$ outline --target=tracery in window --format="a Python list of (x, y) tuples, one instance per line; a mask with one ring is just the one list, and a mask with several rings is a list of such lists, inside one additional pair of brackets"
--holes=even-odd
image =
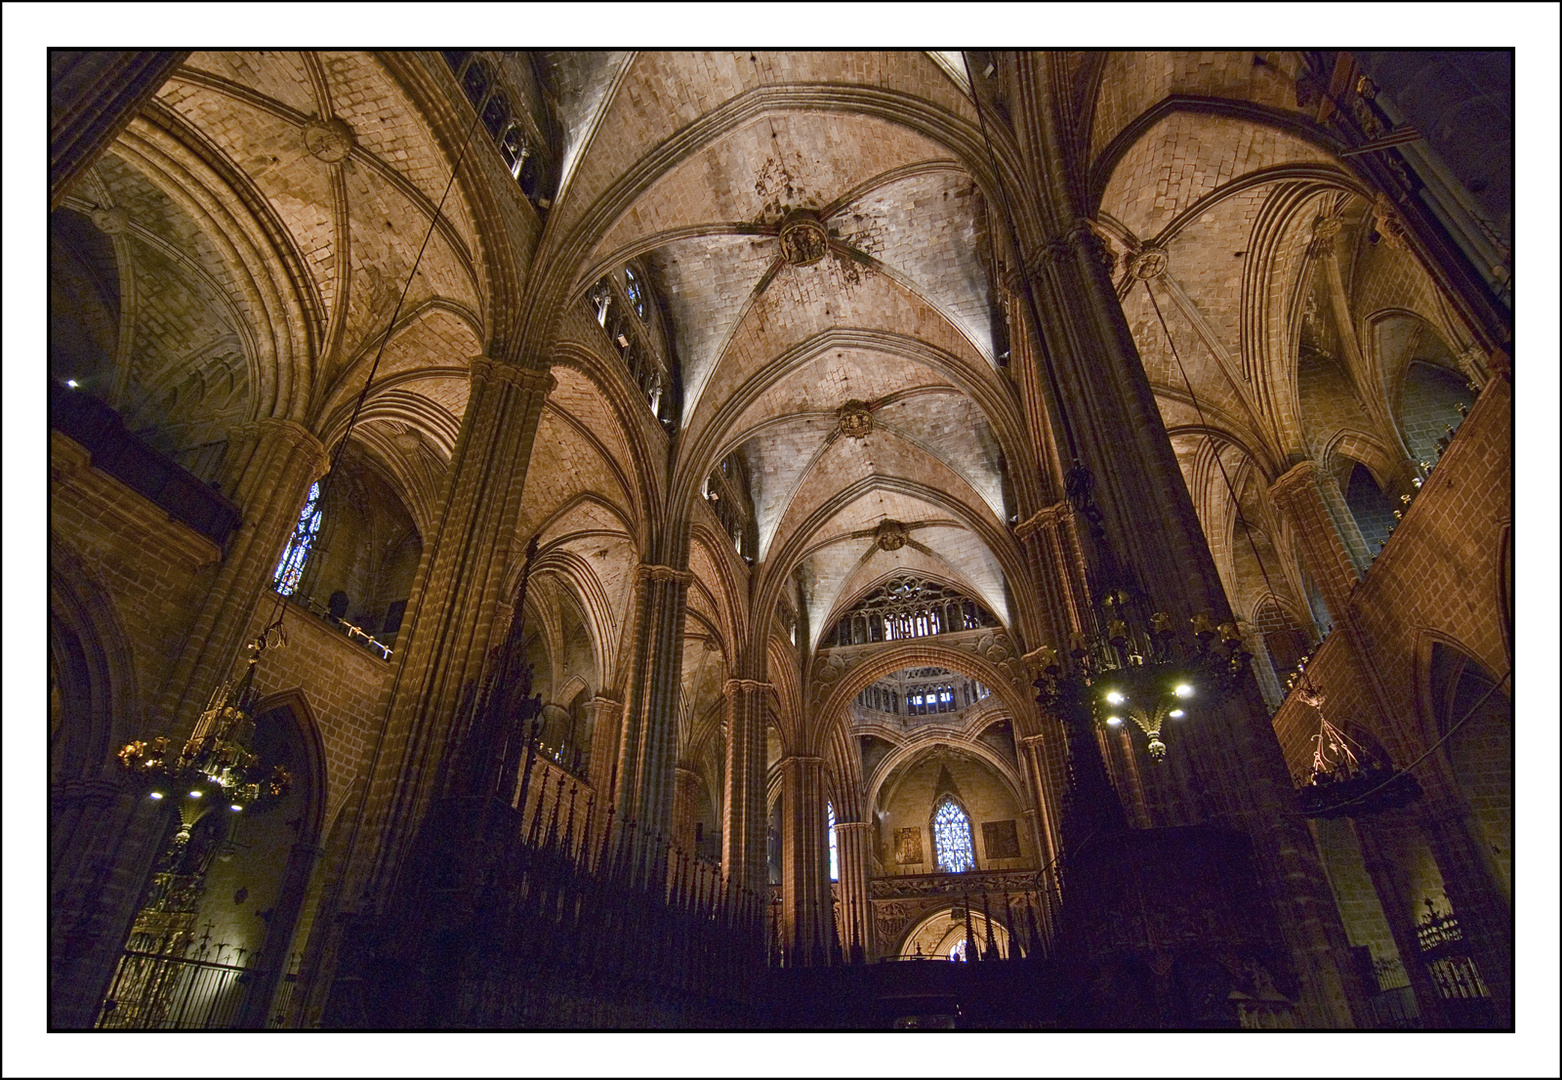
[(833, 632), (824, 642), (825, 646), (859, 644), (921, 637), (1001, 625), (987, 609), (946, 586), (902, 574), (860, 601), (850, 613), (838, 621)]
[(297, 588), (301, 574), (320, 526), (321, 514), (319, 507), (320, 486), (318, 481), (311, 486), (306, 503), (274, 575), (274, 589), (282, 596), (291, 595)]
[(833, 809), (833, 804), (827, 802), (826, 808), (827, 816), (827, 833), (829, 856), (830, 879), (832, 882), (839, 881), (838, 856), (836, 834), (836, 821)]
[(974, 849), (970, 822), (965, 812), (951, 796), (945, 795), (937, 807), (933, 817), (933, 838), (938, 870), (945, 873), (957, 873), (975, 869)]

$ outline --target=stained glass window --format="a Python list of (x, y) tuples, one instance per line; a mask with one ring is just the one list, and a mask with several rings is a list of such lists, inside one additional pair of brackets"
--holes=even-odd
[(833, 809), (833, 805), (827, 802), (827, 830), (829, 854), (830, 878), (831, 882), (839, 880), (838, 865), (838, 856), (836, 838), (836, 821)]
[(975, 868), (971, 826), (968, 817), (955, 800), (946, 795), (937, 808), (933, 820), (933, 835), (938, 871), (948, 873), (964, 872)]
[(626, 268), (626, 292), (636, 312), (641, 318), (645, 318), (645, 306), (641, 287), (634, 273)]
[(318, 532), (321, 520), (319, 505), (319, 482), (311, 485), (306, 503), (296, 527), (274, 575), (274, 590), (284, 596), (291, 595), (296, 589), (313, 542)]

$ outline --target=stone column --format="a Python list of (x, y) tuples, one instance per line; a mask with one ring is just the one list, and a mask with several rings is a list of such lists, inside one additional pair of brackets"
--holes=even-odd
[(243, 524), (234, 532), (205, 599), (164, 682), (156, 713), (164, 726), (154, 733), (180, 739), (189, 731), (217, 685), (242, 670), (243, 639), (258, 604), (274, 598), (269, 591), (279, 559), (295, 529), (311, 484), (322, 476), (329, 463), (324, 446), (310, 431), (290, 420), (270, 418), (235, 431), (224, 467), (223, 488), (243, 510)]
[(864, 962), (872, 955), (874, 946), (870, 936), (868, 865), (871, 840), (871, 824), (867, 822), (837, 822), (835, 827), (842, 914), (842, 946), (853, 963)]
[(1066, 785), (1065, 771), (1052, 746), (1054, 740), (1040, 734), (1025, 737), (1021, 741), (1024, 762), (1037, 807), (1024, 811), (1032, 826), (1041, 884), (1040, 895), (1043, 933), (1049, 935), (1054, 931), (1060, 898), (1058, 886), (1061, 849), (1061, 795)]
[(695, 851), (695, 808), (700, 780), (698, 773), (679, 764), (675, 770), (675, 790), (671, 836), (672, 842), (678, 847), (692, 855)]
[(611, 803), (619, 763), (618, 759), (621, 737), (623, 706), (622, 702), (598, 695), (587, 704), (594, 710), (593, 716), (588, 779), (595, 793), (598, 812), (596, 816), (598, 822), (605, 822), (606, 809)]
[(821, 757), (795, 755), (782, 759), (782, 840), (783, 846), (782, 891), (786, 948), (793, 966), (825, 963), (831, 943), (831, 930), (827, 920), (832, 918), (827, 854), (825, 847), (826, 828)]
[[(412, 595), (417, 598), (401, 646), (402, 661), (390, 690), (383, 739), (373, 760), (366, 820), (354, 854), (352, 880), (365, 882), (364, 892), (372, 907), (385, 904), (431, 798), (444, 755), (452, 750), (453, 726), (466, 686), (482, 678), (487, 652), (502, 630), (496, 623), (504, 577), (526, 542), (516, 534), (527, 466), (547, 393), (555, 383), (546, 371), (478, 357), (471, 365), (471, 390), (451, 463), (440, 532), (427, 543)], [(358, 899), (350, 890), (347, 904)]]
[[(639, 838), (665, 837), (672, 829), (678, 698), (680, 693), (683, 639), (687, 595), (692, 573), (664, 565), (641, 564), (637, 572), (637, 610), (632, 671), (622, 729), (616, 797), (618, 821), (635, 822)], [(650, 844), (643, 847), (649, 860)]]
[[(1080, 457), (1091, 470), (1108, 540), (1148, 591), (1154, 607), (1182, 615), (1208, 611), (1218, 622), (1230, 618), (1229, 607), (1150, 385), (1108, 274), (1101, 243), (1082, 219), (1046, 246), (1033, 272), (1040, 314)], [(1346, 936), (1314, 845), (1298, 811), (1281, 751), (1251, 676), (1231, 702), (1201, 711), (1197, 722), (1181, 726), (1166, 765), (1147, 778), (1147, 793), (1163, 824), (1207, 822), (1238, 829), (1253, 839), (1257, 879), (1271, 906), (1273, 924), (1287, 946), (1300, 979), (1300, 1014), (1304, 1026), (1350, 1026), (1364, 1005), (1351, 963)], [(1159, 273), (1155, 259), (1135, 260), (1147, 279)], [(1052, 117), (1041, 117), (1049, 138), (1057, 137)]]
[(98, 158), (189, 54), (189, 50), (53, 50), (49, 56), (49, 192), (51, 209), (59, 207), (78, 179)]
[(727, 721), (723, 842), (723, 868), (730, 884), (764, 894), (768, 878), (766, 793), (765, 695), (771, 684), (748, 679), (731, 679), (724, 686)]
[(1279, 512), (1291, 523), (1300, 544), (1304, 565), (1323, 598), (1336, 625), (1344, 621), (1347, 615), (1351, 592), (1360, 576), (1366, 556), (1365, 545), (1351, 520), (1350, 531), (1359, 550), (1353, 553), (1345, 530), (1340, 529), (1338, 515), (1331, 510), (1323, 488), (1327, 486), (1343, 508), (1343, 499), (1333, 478), (1319, 470), (1315, 462), (1308, 460), (1297, 464), (1270, 485), (1269, 494)]
[(49, 1024), (56, 1029), (79, 1029), (91, 1027), (136, 913), (136, 903), (160, 847), (168, 819), (157, 806), (117, 776), (73, 780), (50, 786), (49, 825), (48, 932), (50, 969)]
[(1353, 823), (1360, 846), (1364, 866), (1372, 882), (1416, 1001), (1423, 1029), (1436, 1029), (1448, 1026), (1443, 1012), (1440, 993), (1422, 961), (1413, 915), (1418, 898), (1411, 896), (1402, 873), (1388, 852), (1404, 849), (1406, 829), (1396, 828), (1393, 820), (1406, 812), (1356, 818)]

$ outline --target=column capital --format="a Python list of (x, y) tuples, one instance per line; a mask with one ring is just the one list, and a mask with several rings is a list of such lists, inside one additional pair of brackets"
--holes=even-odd
[(644, 577), (657, 582), (673, 582), (680, 585), (687, 586), (693, 582), (694, 576), (692, 572), (665, 565), (641, 563), (636, 567), (637, 580)]
[(1014, 526), (1012, 530), (1017, 538), (1022, 541), (1028, 540), (1043, 529), (1054, 526), (1066, 519), (1071, 512), (1069, 505), (1063, 500), (1048, 506), (1044, 507)]
[(843, 821), (837, 820), (835, 826), (837, 833), (848, 832), (866, 831), (871, 828), (871, 822)]
[(1303, 490), (1305, 485), (1315, 485), (1318, 471), (1317, 463), (1311, 459), (1306, 459), (1294, 465), (1269, 485), (1268, 492), (1273, 500), (1279, 501), (1292, 498), (1299, 490)]
[(761, 692), (773, 689), (772, 683), (744, 678), (732, 678), (725, 681), (723, 685), (724, 692), (730, 696), (742, 692)]
[(281, 417), (265, 417), (240, 427), (234, 432), (242, 438), (252, 438), (258, 441), (278, 440), (293, 448), (303, 451), (312, 456), (311, 470), (315, 476), (323, 475), (329, 464), (329, 455), (325, 445), (315, 433), (296, 421)]
[(546, 394), (555, 386), (556, 380), (546, 368), (529, 367), (485, 356), (477, 356), (470, 361), (469, 372), (472, 382), (487, 382), (514, 385), (524, 390)]
[(622, 708), (623, 702), (608, 696), (599, 694), (588, 701), (587, 704), (598, 708), (607, 707), (617, 707)]

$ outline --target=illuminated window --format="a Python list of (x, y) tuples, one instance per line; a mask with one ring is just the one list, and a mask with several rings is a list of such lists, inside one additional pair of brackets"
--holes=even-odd
[(315, 482), (311, 487), (298, 523), (275, 572), (273, 588), (283, 596), (291, 595), (297, 588), (301, 574), (320, 526), (321, 514), (319, 507), (319, 483)]
[(971, 826), (967, 815), (953, 798), (945, 795), (934, 813), (932, 830), (938, 870), (947, 873), (957, 873), (974, 869), (975, 865)]
[(830, 878), (831, 882), (839, 880), (837, 843), (836, 842), (836, 821), (833, 809), (833, 805), (827, 802), (827, 830), (829, 854)]
[(626, 292), (636, 312), (641, 318), (645, 318), (645, 308), (643, 294), (639, 282), (632, 271), (626, 268), (625, 272), (626, 278)]

